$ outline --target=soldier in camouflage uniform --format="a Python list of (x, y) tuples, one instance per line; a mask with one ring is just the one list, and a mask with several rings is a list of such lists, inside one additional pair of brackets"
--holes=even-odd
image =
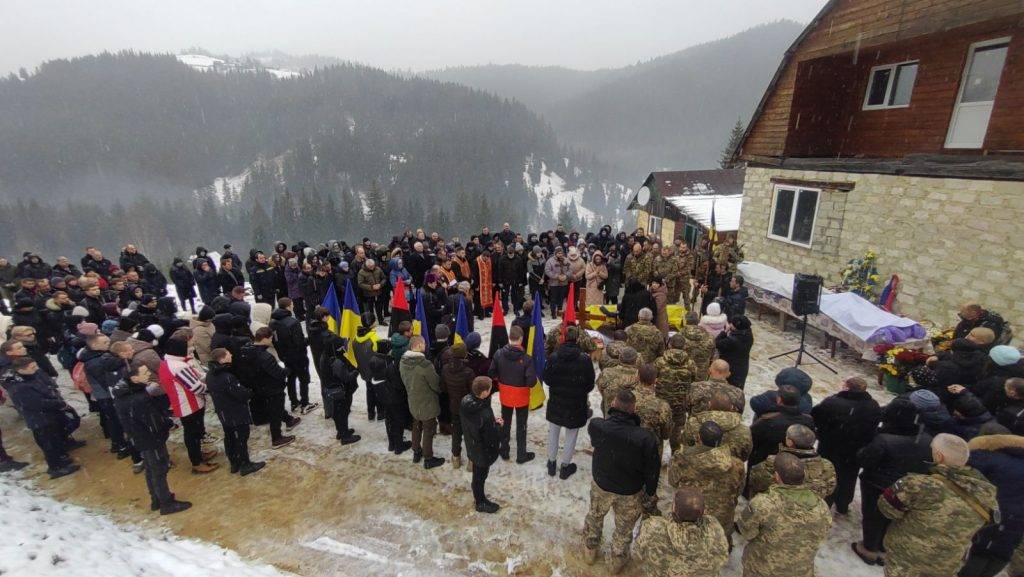
[(992, 521), (997, 512), (996, 489), (976, 470), (966, 466), (969, 450), (966, 441), (956, 436), (942, 433), (933, 438), (931, 448), (935, 465), (930, 474), (910, 473), (884, 491), (878, 502), (880, 513), (892, 520), (885, 535), (885, 575), (889, 577), (954, 576), (960, 569), (974, 534), (983, 526)]
[(643, 246), (638, 243), (633, 245), (632, 252), (625, 258), (623, 269), (624, 280), (627, 285), (630, 280), (635, 279), (643, 285), (648, 285), (652, 277), (653, 260), (650, 254), (643, 251)]
[(747, 540), (742, 559), (744, 577), (814, 577), (814, 559), (821, 544), (827, 536), (832, 520), (828, 504), (803, 485), (803, 466), (798, 458), (789, 454), (781, 454), (776, 460), (775, 474), (777, 483), (766, 492), (753, 498), (741, 514), (737, 522), (740, 532)]
[(680, 294), (676, 296), (676, 300), (671, 300), (673, 295), (670, 291), (670, 302), (676, 303), (680, 295), (689, 309), (689, 298), (691, 291), (691, 281), (693, 277), (693, 272), (695, 264), (695, 258), (693, 253), (686, 244), (682, 244), (675, 255), (678, 265), (678, 276), (676, 280), (678, 290)]
[(667, 304), (675, 304), (679, 302), (680, 292), (678, 281), (680, 276), (679, 263), (677, 259), (673, 256), (671, 247), (666, 246), (661, 249), (660, 254), (654, 257), (652, 267), (652, 278), (661, 278), (665, 283), (667, 295)]
[(642, 363), (653, 363), (665, 351), (665, 336), (653, 323), (653, 311), (648, 308), (642, 308), (638, 314), (638, 322), (625, 329), (627, 337), (626, 343), (635, 349), (640, 356)]
[(731, 237), (726, 237), (723, 242), (715, 246), (713, 250), (713, 261), (717, 264), (724, 264), (729, 273), (735, 273), (737, 269), (737, 265), (744, 260), (744, 254), (741, 248), (737, 245), (735, 240)]
[(653, 433), (658, 440), (659, 456), (663, 455), (664, 441), (669, 440), (673, 430), (673, 416), (671, 408), (667, 402), (659, 398), (656, 393), (656, 388), (659, 377), (658, 371), (654, 364), (644, 363), (638, 370), (639, 383), (633, 392), (636, 396), (636, 412), (641, 420), (641, 426)]
[[(545, 338), (545, 353), (548, 357), (553, 354), (555, 350), (562, 341), (562, 325), (560, 324), (547, 331)], [(579, 327), (577, 334), (577, 343), (585, 354), (589, 355), (593, 353), (596, 349), (593, 339), (583, 327)]]
[[(836, 473), (834, 465), (829, 461), (820, 457), (814, 449), (816, 437), (813, 431), (804, 425), (794, 424), (787, 428), (785, 446), (781, 447), (779, 454), (785, 453), (792, 454), (802, 460), (805, 473), (804, 485), (823, 500), (832, 494), (836, 486)], [(752, 468), (749, 475), (749, 490), (751, 496), (767, 491), (774, 481), (774, 463), (777, 455), (772, 455)]]
[(605, 348), (603, 353), (598, 361), (598, 368), (603, 371), (619, 364), (620, 364), (619, 357), (623, 348), (627, 346), (624, 340), (612, 340)]
[(712, 398), (708, 410), (691, 414), (684, 427), (682, 435), (683, 445), (687, 447), (696, 445), (699, 441), (699, 430), (704, 423), (712, 421), (718, 424), (722, 428), (724, 435), (724, 444), (729, 447), (731, 453), (740, 460), (746, 462), (753, 448), (752, 437), (749, 427), (742, 422), (741, 415), (735, 410), (729, 397), (722, 392), (718, 392)]
[(688, 394), (688, 405), (691, 413), (697, 413), (707, 410), (710, 400), (715, 393), (722, 392), (731, 400), (733, 409), (742, 414), (746, 401), (743, 391), (727, 382), (730, 372), (729, 366), (726, 361), (719, 359), (712, 363), (709, 373), (709, 380), (692, 383)]
[(694, 374), (696, 370), (692, 361), (685, 350), (686, 340), (682, 334), (676, 333), (669, 338), (668, 344), (669, 348), (655, 362), (658, 372), (658, 382), (656, 388), (656, 393), (658, 397), (666, 401), (672, 409), (673, 419), (673, 431), (670, 437), (670, 442), (673, 454), (678, 448), (680, 443), (679, 438), (686, 421), (688, 410), (688, 395), (690, 386), (694, 379)]
[(704, 499), (698, 490), (690, 488), (681, 488), (675, 492), (672, 518), (652, 517), (641, 522), (634, 547), (634, 553), (642, 563), (642, 574), (646, 577), (705, 577), (718, 575), (728, 560), (729, 550), (722, 528), (714, 516), (704, 514)]
[(636, 350), (626, 345), (619, 354), (619, 364), (601, 372), (596, 381), (596, 386), (602, 396), (602, 411), (606, 416), (613, 400), (620, 390), (634, 390), (639, 381), (638, 370), (638, 356)]
[(698, 320), (696, 312), (691, 312), (686, 315), (686, 324), (680, 331), (687, 340), (686, 349), (696, 368), (695, 381), (707, 380), (709, 367), (716, 350), (714, 340), (707, 331), (697, 325)]
[(734, 517), (737, 500), (744, 486), (745, 474), (745, 463), (732, 455), (728, 446), (724, 445), (723, 432), (720, 426), (712, 420), (702, 425), (699, 431), (699, 443), (691, 447), (684, 448), (674, 453), (668, 472), (670, 485), (676, 488), (687, 486), (697, 488), (703, 493), (708, 514), (713, 516), (719, 521), (730, 541), (734, 523)]

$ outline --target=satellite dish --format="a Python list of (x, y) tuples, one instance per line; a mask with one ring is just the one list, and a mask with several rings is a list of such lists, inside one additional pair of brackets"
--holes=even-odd
[(650, 189), (646, 186), (642, 186), (638, 191), (636, 199), (637, 204), (642, 205), (647, 205), (650, 199)]

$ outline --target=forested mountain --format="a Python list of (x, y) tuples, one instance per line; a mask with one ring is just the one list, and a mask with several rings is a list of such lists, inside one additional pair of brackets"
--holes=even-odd
[[(152, 253), (174, 243), (263, 240), (260, 234), (301, 235), (311, 241), (332, 237), (354, 238), (372, 229), (375, 238), (403, 227), (427, 225), (452, 235), (502, 217), (525, 225), (539, 219), (550, 221), (560, 206), (544, 207), (535, 186), (542, 175), (523, 177), (530, 165), (564, 167), (566, 188), (602, 188), (599, 163), (582, 164), (582, 154), (561, 148), (552, 129), (523, 105), (459, 85), (420, 78), (406, 78), (352, 63), (329, 66), (284, 79), (265, 71), (234, 68), (203, 72), (188, 67), (173, 56), (126, 52), (47, 62), (34, 73), (0, 79), (0, 196), (16, 202), (0, 209), (7, 222), (0, 223), (5, 249), (38, 249), (77, 253), (83, 245), (103, 239), (120, 242), (143, 239)], [(43, 213), (62, 231), (29, 230)], [(118, 226), (126, 213), (134, 222), (129, 227)], [(602, 214), (607, 206), (594, 206)]]
[(618, 169), (616, 175), (626, 182), (638, 182), (649, 170), (714, 168), (737, 119), (747, 122), (785, 51), (803, 28), (793, 21), (782, 21), (753, 28), (728, 38), (687, 48), (678, 52), (619, 69), (585, 72), (571, 69), (505, 66), (462, 67), (427, 73), (430, 77), (446, 79), (519, 100), (546, 117), (564, 142), (592, 152)]

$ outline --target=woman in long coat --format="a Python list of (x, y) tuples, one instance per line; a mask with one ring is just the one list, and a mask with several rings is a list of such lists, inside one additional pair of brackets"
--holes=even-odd
[(599, 251), (596, 251), (587, 265), (585, 270), (586, 286), (586, 306), (598, 305), (597, 306), (603, 305), (605, 300), (603, 290), (603, 286), (608, 277), (608, 271), (603, 254)]

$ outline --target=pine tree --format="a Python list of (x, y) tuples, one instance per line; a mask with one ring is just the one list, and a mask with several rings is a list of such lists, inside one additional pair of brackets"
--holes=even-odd
[(351, 189), (341, 191), (341, 198), (339, 218), (336, 225), (341, 229), (342, 236), (347, 235), (351, 235), (352, 231), (357, 229), (362, 230), (362, 218), (361, 209)]
[(720, 160), (720, 168), (725, 169), (734, 168), (736, 164), (733, 160), (733, 156), (740, 146), (744, 133), (744, 126), (741, 119), (737, 119), (736, 123), (732, 129), (727, 145), (723, 150)]
[(484, 226), (492, 227), (491, 221), (493, 217), (487, 194), (482, 194), (480, 206), (478, 213), (476, 216), (476, 223), (475, 230), (479, 230)]
[(270, 242), (269, 235), (271, 224), (270, 219), (258, 198), (254, 200), (250, 219), (251, 225), (251, 242), (253, 247), (264, 247)]
[(374, 179), (366, 196), (366, 200), (367, 212), (366, 219), (369, 224), (374, 227), (383, 227), (388, 225), (387, 218), (387, 200), (376, 179)]
[(566, 231), (572, 231), (577, 225), (576, 214), (573, 205), (567, 202), (561, 205), (556, 216), (555, 223), (557, 225), (562, 225)]

